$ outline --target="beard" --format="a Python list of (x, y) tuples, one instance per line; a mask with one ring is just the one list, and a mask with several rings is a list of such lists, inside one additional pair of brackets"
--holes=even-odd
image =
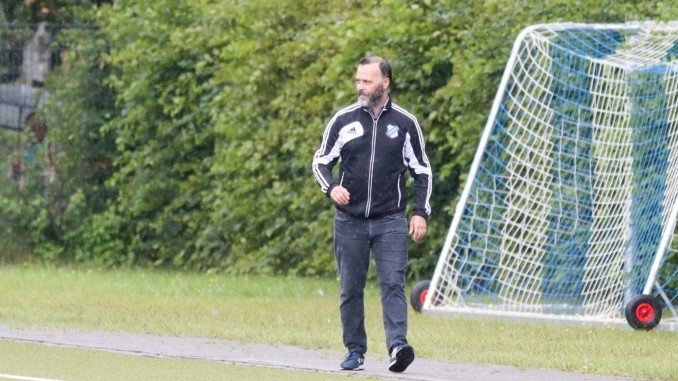
[[(383, 87), (380, 87), (372, 93), (358, 91), (358, 100), (359, 104), (363, 107), (372, 107), (378, 104), (381, 100), (385, 91)], [(361, 96), (366, 96), (366, 99), (359, 97)]]

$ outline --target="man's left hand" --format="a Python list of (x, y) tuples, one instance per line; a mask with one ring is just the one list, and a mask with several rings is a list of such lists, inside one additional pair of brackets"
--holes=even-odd
[(421, 241), (425, 237), (426, 233), (427, 223), (426, 219), (420, 216), (414, 215), (411, 218), (409, 226), (409, 234), (412, 235), (412, 239), (417, 243)]

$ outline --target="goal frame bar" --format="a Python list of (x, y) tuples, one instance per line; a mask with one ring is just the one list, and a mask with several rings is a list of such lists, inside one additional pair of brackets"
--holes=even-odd
[[(622, 24), (598, 24), (566, 23), (538, 24), (527, 27), (520, 32), (514, 43), (482, 134), (462, 192), (456, 206), (454, 215), (436, 266), (430, 285), (430, 290), (434, 290), (440, 281), (443, 269), (446, 264), (446, 258), (452, 245), (457, 229), (462, 217), (478, 171), (493, 130), (498, 112), (506, 93), (506, 88), (514, 69), (517, 58), (526, 36), (541, 28), (560, 30), (576, 28), (599, 29), (605, 30), (614, 29), (633, 29), (650, 28), (655, 30), (672, 29), (678, 28), (678, 22), (658, 23), (647, 21), (645, 22), (630, 22)], [(617, 319), (612, 318), (590, 317), (578, 315), (562, 315), (497, 311), (456, 307), (433, 308), (431, 299), (435, 292), (428, 292), (421, 312), (428, 313), (456, 313), (551, 320), (574, 321), (592, 323), (624, 322), (621, 318)], [(660, 245), (656, 251), (652, 266), (645, 283), (643, 294), (650, 294), (655, 285), (659, 286), (658, 292), (662, 292), (661, 287), (656, 283), (657, 275), (668, 249), (678, 216), (678, 198), (673, 204), (668, 225), (663, 228)], [(670, 319), (662, 324), (663, 328), (672, 331), (678, 331), (678, 316), (674, 316), (675, 323)], [(463, 305), (463, 296), (456, 284), (450, 283), (454, 291)]]

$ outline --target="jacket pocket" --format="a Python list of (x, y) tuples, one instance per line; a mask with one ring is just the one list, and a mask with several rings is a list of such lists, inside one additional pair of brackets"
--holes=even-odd
[(401, 219), (405, 221), (407, 220), (405, 211), (400, 211), (402, 212), (397, 212), (389, 214), (384, 216), (385, 219), (389, 220), (393, 220), (393, 221), (397, 220), (401, 220)]
[(336, 209), (335, 212), (335, 220), (337, 221), (344, 222), (348, 221), (351, 217), (349, 214), (342, 211), (338, 209)]
[(398, 176), (397, 185), (397, 192), (398, 196), (397, 203), (397, 207), (400, 207), (401, 203), (402, 195), (400, 187), (402, 173)]

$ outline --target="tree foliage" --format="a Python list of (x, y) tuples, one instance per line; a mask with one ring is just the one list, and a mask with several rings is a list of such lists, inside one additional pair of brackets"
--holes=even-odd
[[(338, 108), (354, 101), (353, 77), (358, 60), (375, 53), (389, 59), (394, 69), (394, 99), (419, 117), (434, 171), (433, 213), (426, 242), (411, 247), (411, 277), (431, 274), (452, 217), (460, 185), (464, 181), (513, 42), (521, 29), (533, 24), (562, 21), (593, 22), (623, 22), (636, 19), (668, 20), (677, 16), (665, 1), (621, 2), (602, 0), (591, 3), (560, 0), (453, 2), (385, 0), (373, 2), (346, 0), (335, 2), (307, 1), (160, 0), (149, 2), (122, 0), (101, 8), (95, 16), (100, 29), (75, 45), (80, 46), (51, 85), (61, 106), (46, 113), (62, 131), (49, 137), (63, 149), (69, 179), (60, 196), (59, 235), (35, 240), (36, 244), (65, 250), (62, 255), (102, 260), (111, 264), (148, 261), (161, 265), (197, 268), (221, 268), (236, 272), (333, 274), (332, 209), (329, 200), (318, 190), (309, 167), (327, 121)], [(77, 211), (78, 220), (67, 220), (69, 211)], [(78, 78), (92, 72), (93, 80)], [(38, 209), (28, 212), (33, 219)]]

